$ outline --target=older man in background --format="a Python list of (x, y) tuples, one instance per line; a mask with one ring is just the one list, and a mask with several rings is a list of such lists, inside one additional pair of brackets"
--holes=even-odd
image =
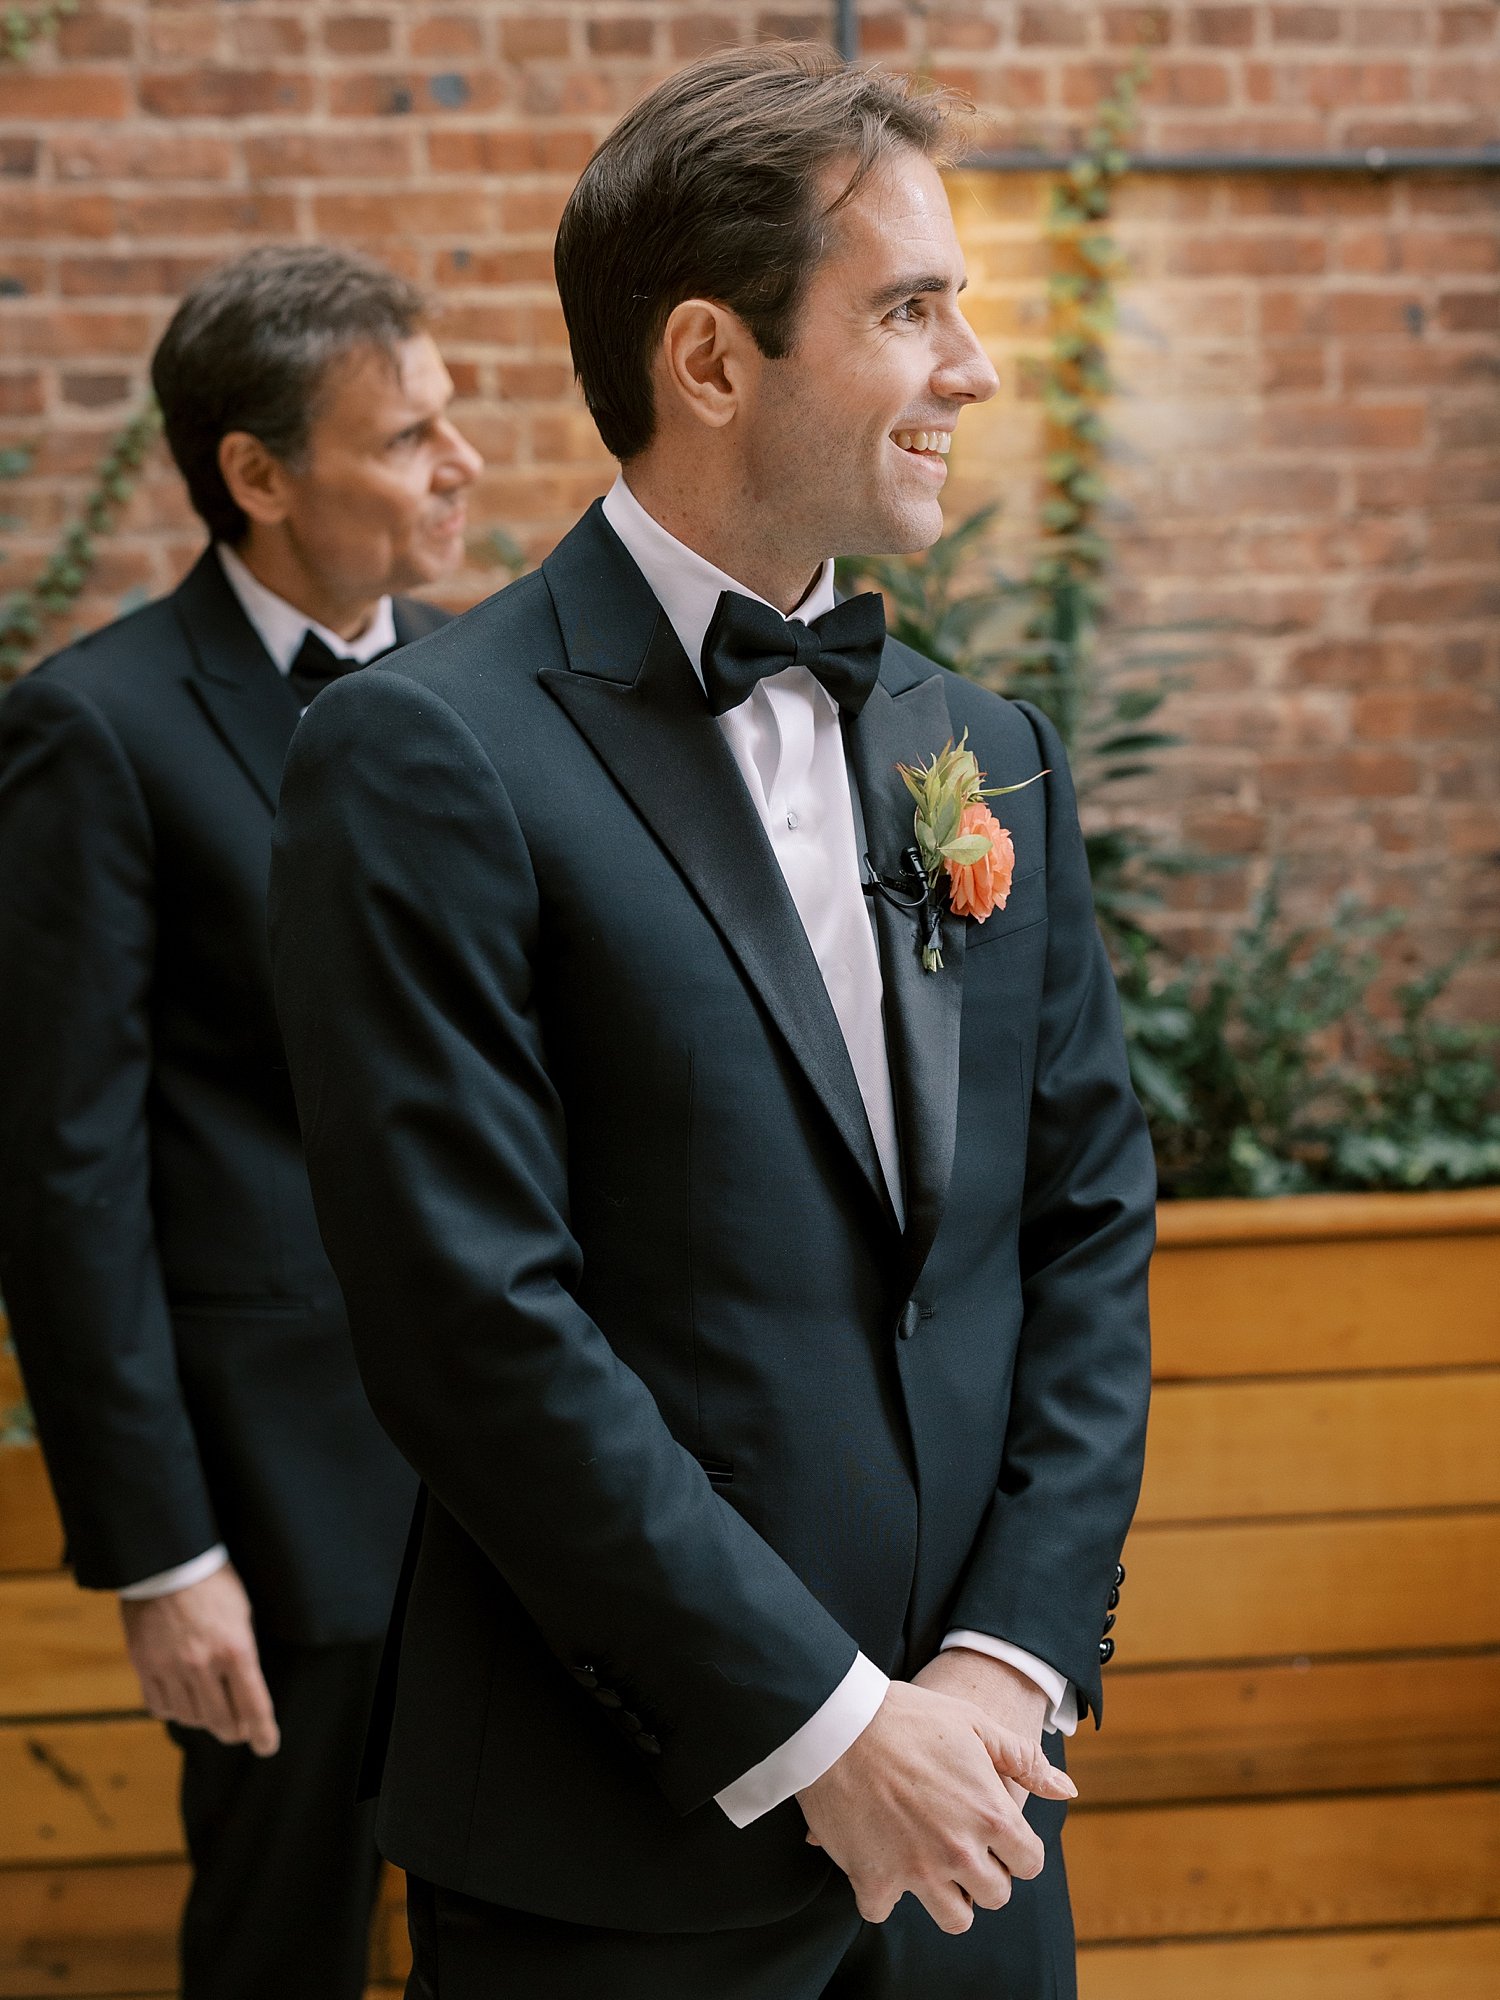
[(59, 653), (12, 689), (0, 712), (0, 1278), (78, 1583), (117, 1592), (142, 1695), (183, 1749), (182, 1813), (194, 1871), (180, 1938), (184, 2000), (356, 2000), (379, 1867), (368, 1810), (354, 1804), (358, 1758), (415, 1482), (365, 1406), (337, 1286), (320, 1242), (272, 1006), (264, 929), (270, 836), (284, 755), (299, 717), (326, 683), (444, 623), (444, 613), (395, 594), (439, 582), (462, 560), (466, 491), (481, 463), (447, 412), (453, 389), (414, 287), (368, 261), (324, 248), (256, 250), (206, 279), (179, 307), (152, 361), (167, 439), (211, 543), (177, 590)]

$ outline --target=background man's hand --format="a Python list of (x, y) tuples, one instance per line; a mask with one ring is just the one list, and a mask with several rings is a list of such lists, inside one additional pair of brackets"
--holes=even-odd
[(208, 1730), (224, 1744), (247, 1744), (257, 1756), (268, 1757), (276, 1753), (280, 1740), (273, 1705), (261, 1671), (248, 1598), (233, 1567), (226, 1565), (208, 1577), (164, 1596), (120, 1602), (127, 1647), (150, 1712), (160, 1719)]
[(851, 1880), (862, 1917), (883, 1923), (906, 1891), (915, 1894), (941, 1929), (955, 1935), (970, 1929), (974, 1905), (994, 1909), (1008, 1902), (1012, 1874), (1029, 1880), (1041, 1871), (1044, 1848), (1001, 1781), (1003, 1773), (1025, 1790), (1055, 1799), (1075, 1796), (1071, 1782), (1048, 1763), (1035, 1741), (997, 1725), (975, 1703), (926, 1687), (894, 1681), (872, 1722), (825, 1774), (797, 1795), (808, 1823), (810, 1840), (824, 1848)]
[[(1034, 1681), (1009, 1664), (967, 1648), (955, 1647), (940, 1653), (914, 1677), (914, 1684), (972, 1702), (1002, 1729), (1040, 1745), (1047, 1708), (1047, 1697)], [(1002, 1782), (1018, 1804), (1023, 1804), (1028, 1790), (1012, 1776), (1005, 1775)]]

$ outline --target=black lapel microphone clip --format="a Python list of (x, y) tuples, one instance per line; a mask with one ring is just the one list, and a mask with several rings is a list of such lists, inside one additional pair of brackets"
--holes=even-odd
[(923, 865), (919, 849), (914, 844), (902, 852), (903, 874), (895, 878), (880, 876), (867, 853), (864, 858), (866, 876), (862, 883), (863, 893), (868, 896), (878, 895), (892, 907), (917, 918), (924, 953), (940, 949), (941, 903)]

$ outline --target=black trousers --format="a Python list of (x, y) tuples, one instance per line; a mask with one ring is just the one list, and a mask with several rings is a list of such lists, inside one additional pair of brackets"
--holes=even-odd
[(356, 1782), (381, 1644), (376, 1641), (318, 1648), (263, 1644), (262, 1663), (281, 1729), (281, 1748), (271, 1759), (258, 1759), (245, 1747), (224, 1746), (206, 1732), (172, 1726), (171, 1735), (183, 1751), (181, 1811), (193, 1872), (180, 1933), (181, 2000), (360, 2000), (365, 1982), (369, 1929), (381, 1869), (373, 1832), (373, 1802), (355, 1805)]
[(571, 1925), (496, 1907), (408, 1876), (408, 1920), (414, 1959), (405, 2000), (1077, 2000), (1073, 1933), (1060, 1845), (1061, 1809), (1032, 1802), (1027, 1815), (1048, 1842), (1047, 1866), (1036, 1881), (1016, 1884), (1010, 1905), (998, 1912), (977, 1911), (972, 1930), (958, 1938), (942, 1933), (914, 1898), (906, 1896), (883, 1926), (863, 1923), (846, 1879), (837, 1872), (807, 1908), (774, 1925), (706, 1933), (636, 1933)]

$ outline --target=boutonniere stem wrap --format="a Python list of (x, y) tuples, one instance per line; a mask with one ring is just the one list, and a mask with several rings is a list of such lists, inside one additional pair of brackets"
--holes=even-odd
[(914, 884), (921, 883), (922, 962), (926, 972), (941, 970), (940, 925), (944, 903), (953, 914), (984, 923), (996, 908), (1004, 909), (1014, 873), (1015, 855), (1011, 836), (984, 801), (1008, 795), (1035, 783), (1045, 772), (1010, 786), (988, 787), (967, 742), (967, 730), (956, 746), (952, 740), (925, 765), (897, 767), (916, 808), (914, 819), (915, 845), (906, 855)]

